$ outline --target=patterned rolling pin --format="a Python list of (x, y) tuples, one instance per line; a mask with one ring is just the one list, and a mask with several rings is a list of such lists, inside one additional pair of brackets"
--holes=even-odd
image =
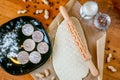
[(98, 71), (93, 63), (91, 59), (92, 59), (92, 57), (88, 49), (84, 44), (79, 33), (76, 28), (76, 27), (70, 19), (70, 18), (66, 10), (63, 6), (60, 6), (60, 11), (67, 23), (69, 32), (70, 32), (73, 39), (75, 43), (75, 44), (77, 47), (82, 56), (82, 57), (86, 62), (89, 68), (92, 75), (94, 76), (98, 76)]

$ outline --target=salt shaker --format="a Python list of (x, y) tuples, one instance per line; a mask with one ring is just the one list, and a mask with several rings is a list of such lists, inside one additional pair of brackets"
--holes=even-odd
[(90, 19), (94, 17), (92, 16), (95, 16), (98, 11), (98, 4), (96, 2), (92, 1), (88, 1), (82, 5), (80, 9), (80, 14), (83, 19)]
[(85, 19), (90, 19), (94, 17), (92, 16), (95, 16), (98, 11), (98, 4), (96, 2), (92, 1), (88, 1), (82, 5), (80, 9), (80, 13), (81, 17)]
[(96, 29), (97, 28), (99, 30), (105, 31), (109, 28), (111, 21), (110, 16), (108, 14), (102, 13), (98, 13), (95, 17), (93, 22)]

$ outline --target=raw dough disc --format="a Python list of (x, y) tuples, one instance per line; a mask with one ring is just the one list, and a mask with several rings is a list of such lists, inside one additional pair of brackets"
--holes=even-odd
[(20, 64), (26, 64), (29, 60), (29, 55), (26, 51), (22, 51), (18, 53), (18, 55), (17, 60), (18, 60)]
[(27, 51), (32, 51), (35, 47), (35, 42), (31, 39), (26, 39), (23, 43), (23, 48)]
[(34, 33), (33, 31), (32, 38), (35, 42), (41, 42), (42, 41), (44, 37), (42, 32), (40, 31), (35, 31)]
[(40, 42), (37, 47), (37, 50), (42, 54), (44, 54), (48, 52), (49, 48), (48, 44), (45, 42)]
[(41, 60), (41, 54), (37, 51), (33, 51), (32, 53), (31, 51), (29, 58), (32, 63), (36, 64), (40, 62)]
[(32, 35), (32, 34), (34, 30), (33, 26), (30, 24), (26, 24), (22, 26), (22, 32), (25, 36), (29, 36)]

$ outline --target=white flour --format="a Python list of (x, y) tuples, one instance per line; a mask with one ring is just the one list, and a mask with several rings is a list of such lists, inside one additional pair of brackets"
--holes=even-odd
[[(8, 58), (13, 57), (17, 57), (17, 53), (14, 53), (19, 50), (18, 43), (16, 37), (17, 39), (17, 33), (13, 31), (14, 32), (9, 32), (5, 34), (4, 34), (3, 38), (1, 42), (0, 49), (1, 49), (1, 53), (7, 56)], [(7, 53), (8, 51), (8, 55)]]

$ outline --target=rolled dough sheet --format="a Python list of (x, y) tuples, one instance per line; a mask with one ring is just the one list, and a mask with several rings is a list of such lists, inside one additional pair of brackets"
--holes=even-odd
[[(89, 70), (88, 66), (87, 66), (85, 61), (82, 59), (81, 55), (78, 50), (74, 43), (74, 42), (71, 35), (68, 30), (67, 25), (65, 19), (59, 26), (57, 32), (56, 31), (56, 36), (55, 38), (53, 50), (52, 57), (52, 61), (54, 69), (57, 75), (60, 80), (82, 80), (82, 78), (86, 77), (89, 72)], [(80, 35), (81, 35), (85, 45), (87, 46), (86, 40), (84, 34), (84, 33), (82, 29), (81, 25), (77, 18), (73, 17), (71, 17), (72, 20), (77, 27), (77, 29), (80, 33)]]

